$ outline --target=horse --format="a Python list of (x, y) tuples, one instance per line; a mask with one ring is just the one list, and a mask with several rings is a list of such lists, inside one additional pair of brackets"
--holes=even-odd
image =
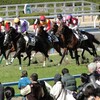
[[(56, 34), (59, 34), (62, 39), (62, 40), (64, 44), (64, 50), (62, 59), (60, 60), (60, 64), (61, 64), (66, 52), (67, 52), (68, 49), (74, 50), (75, 53), (76, 63), (77, 64), (79, 65), (80, 64), (79, 61), (79, 56), (77, 50), (77, 48), (83, 48), (81, 49), (86, 50), (92, 55), (96, 54), (96, 50), (94, 45), (93, 42), (94, 37), (93, 36), (92, 40), (90, 36), (88, 36), (88, 39), (83, 41), (82, 40), (80, 44), (80, 41), (76, 38), (75, 33), (74, 35), (72, 29), (68, 28), (64, 23), (60, 23), (62, 24), (59, 26), (57, 31)], [(92, 48), (93, 50), (93, 52), (90, 51), (89, 48)], [(83, 33), (86, 34), (86, 32)]]
[(26, 52), (27, 56), (29, 59), (28, 66), (30, 66), (30, 63), (31, 59), (30, 61), (31, 55), (31, 51), (40, 52), (45, 55), (45, 57), (49, 59), (49, 57), (45, 48), (45, 46), (43, 40), (39, 37), (35, 36), (31, 37), (34, 38), (35, 42), (35, 44), (33, 43), (35, 45), (32, 45), (26, 46), (26, 42), (23, 35), (20, 33), (16, 32), (16, 30), (12, 27), (10, 27), (10, 29), (8, 33), (7, 34), (6, 40), (5, 40), (4, 44), (6, 45), (12, 42), (13, 42), (14, 47), (16, 52), (13, 57), (11, 61), (11, 64), (17, 56), (18, 60), (19, 58), (19, 62), (20, 68), (21, 70), (21, 54), (22, 52)]
[[(37, 37), (41, 38), (45, 46), (46, 53), (47, 51), (48, 53), (50, 49), (53, 48), (58, 52), (60, 56), (62, 56), (61, 47), (60, 49), (59, 42), (55, 41), (57, 42), (54, 42), (51, 36), (49, 35), (51, 34), (48, 34), (45, 30), (44, 32), (44, 27), (42, 26), (38, 26)], [(50, 41), (48, 38), (48, 37), (50, 37)], [(46, 60), (46, 57), (45, 59), (44, 63)], [(52, 31), (51, 29), (50, 32)], [(51, 61), (53, 60), (48, 60)], [(44, 64), (45, 67), (45, 63)]]
[(6, 61), (6, 64), (8, 64), (8, 61), (6, 55), (6, 49), (8, 46), (7, 47), (3, 45), (4, 40), (5, 36), (5, 33), (1, 33), (0, 31), (0, 55), (4, 54), (3, 55)]

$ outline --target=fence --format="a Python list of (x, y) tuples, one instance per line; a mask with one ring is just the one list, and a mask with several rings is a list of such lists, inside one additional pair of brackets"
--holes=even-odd
[[(13, 86), (18, 85), (18, 82), (8, 82), (6, 83), (2, 83), (4, 87), (5, 86)], [(54, 79), (54, 77), (49, 77), (51, 78), (44, 78), (38, 80), (40, 81), (53, 81)], [(72, 75), (76, 78), (80, 78), (80, 74), (76, 74), (78, 75)], [(15, 96), (20, 96), (20, 94), (16, 94)]]
[[(100, 6), (97, 4), (91, 2), (87, 2), (87, 1), (82, 0), (80, 1), (74, 1), (58, 2), (51, 2), (35, 3), (31, 3), (29, 4), (31, 8), (30, 14), (32, 12), (44, 13), (48, 13), (50, 15), (55, 15), (59, 13), (64, 14), (83, 14), (87, 13), (89, 14), (93, 13), (91, 14), (97, 13), (99, 12)], [(0, 13), (0, 15), (6, 18), (16, 17), (19, 16), (24, 13), (24, 8), (25, 4), (16, 4), (12, 5), (0, 5), (0, 10), (1, 8)], [(29, 10), (29, 8), (26, 9)]]

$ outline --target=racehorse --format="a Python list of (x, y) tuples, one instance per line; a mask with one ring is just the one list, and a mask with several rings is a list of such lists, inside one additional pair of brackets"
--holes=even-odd
[(5, 33), (1, 33), (0, 31), (0, 55), (4, 54), (3, 55), (6, 61), (6, 64), (8, 64), (7, 57), (6, 58), (6, 54), (5, 51), (6, 53), (6, 48), (3, 44), (5, 36)]
[[(61, 49), (59, 45), (59, 42), (54, 42), (50, 35), (45, 31), (44, 32), (44, 27), (42, 26), (38, 26), (37, 37), (41, 38), (42, 41), (45, 47), (46, 52), (48, 53), (51, 48), (53, 48), (58, 52), (60, 56), (62, 56)], [(48, 39), (49, 35), (51, 39), (50, 40)], [(46, 57), (45, 59), (44, 63), (46, 60)], [(45, 63), (43, 64), (45, 67)], [(51, 61), (50, 59), (49, 61)]]
[[(68, 49), (74, 50), (75, 53), (76, 63), (77, 64), (79, 65), (80, 63), (79, 62), (79, 58), (77, 50), (77, 48), (83, 48), (81, 49), (86, 50), (92, 55), (96, 54), (96, 50), (94, 44), (93, 45), (94, 40), (93, 42), (94, 37), (93, 36), (91, 40), (91, 36), (88, 36), (88, 39), (80, 42), (76, 37), (72, 30), (73, 29), (70, 29), (63, 23), (62, 22), (58, 29), (56, 33), (57, 34), (59, 34), (62, 39), (62, 40), (64, 44), (64, 49), (63, 56), (60, 62), (60, 64), (61, 64), (66, 52), (67, 52)], [(93, 52), (90, 51), (89, 48), (92, 48)], [(86, 32), (83, 33), (86, 34)]]
[(27, 56), (29, 59), (28, 67), (29, 65), (30, 67), (30, 63), (31, 59), (30, 61), (31, 55), (31, 51), (41, 52), (41, 53), (45, 55), (45, 58), (46, 56), (49, 60), (49, 57), (45, 48), (44, 42), (43, 41), (40, 37), (34, 36), (33, 37), (35, 40), (35, 44), (33, 45), (26, 46), (26, 42), (23, 35), (20, 33), (16, 32), (16, 30), (12, 27), (10, 27), (10, 29), (8, 33), (7, 34), (6, 40), (5, 40), (4, 44), (6, 45), (12, 42), (13, 42), (14, 47), (16, 52), (13, 57), (11, 61), (11, 64), (17, 56), (18, 60), (19, 58), (19, 64), (21, 69), (21, 54), (22, 52), (26, 52)]

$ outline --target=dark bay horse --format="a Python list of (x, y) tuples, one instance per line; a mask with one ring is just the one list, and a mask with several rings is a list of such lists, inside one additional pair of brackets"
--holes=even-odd
[(7, 37), (4, 44), (6, 45), (12, 42), (13, 42), (14, 47), (16, 52), (13, 57), (11, 61), (11, 64), (16, 57), (19, 59), (19, 64), (21, 67), (21, 54), (22, 52), (26, 52), (27, 56), (29, 59), (28, 67), (30, 64), (31, 52), (33, 51), (38, 52), (42, 52), (40, 53), (45, 54), (43, 55), (49, 59), (48, 53), (47, 52), (45, 48), (45, 45), (43, 41), (40, 37), (34, 36), (33, 37), (35, 40), (35, 45), (29, 45), (27, 48), (26, 43), (26, 42), (23, 35), (21, 33), (17, 33), (15, 29), (12, 27), (10, 27), (10, 31), (7, 33)]
[[(60, 62), (60, 64), (61, 64), (66, 52), (67, 52), (68, 49), (74, 50), (75, 53), (76, 63), (77, 64), (79, 65), (80, 63), (79, 62), (79, 58), (77, 50), (77, 48), (83, 48), (81, 49), (86, 50), (92, 55), (96, 55), (96, 51), (95, 47), (93, 43), (94, 41), (93, 42), (94, 38), (93, 36), (88, 36), (88, 39), (83, 41), (80, 43), (78, 39), (76, 37), (74, 33), (73, 35), (73, 31), (67, 27), (63, 22), (59, 27), (56, 33), (57, 34), (59, 34), (62, 39), (64, 46), (64, 51), (63, 56)], [(93, 52), (90, 51), (89, 48), (92, 48)], [(87, 34), (85, 31), (84, 34)]]
[(0, 31), (0, 55), (4, 54), (3, 55), (6, 61), (6, 65), (8, 65), (8, 61), (6, 55), (6, 49), (7, 47), (3, 45), (4, 40), (5, 36), (5, 33), (1, 33)]
[[(50, 36), (47, 32), (43, 30), (44, 27), (43, 26), (39, 26), (38, 29), (38, 33), (37, 33), (39, 38), (40, 36), (44, 42), (44, 43), (46, 47), (45, 49), (47, 49), (47, 53), (51, 48), (53, 48), (58, 52), (60, 56), (62, 56), (61, 49), (59, 45), (59, 44), (58, 40), (57, 42), (53, 42), (52, 36), (50, 40), (49, 41), (48, 36)], [(52, 30), (51, 29), (51, 31), (52, 31)]]

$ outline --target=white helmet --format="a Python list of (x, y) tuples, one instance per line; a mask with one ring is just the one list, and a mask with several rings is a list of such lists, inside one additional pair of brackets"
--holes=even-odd
[(4, 19), (0, 17), (0, 22), (4, 21)]

